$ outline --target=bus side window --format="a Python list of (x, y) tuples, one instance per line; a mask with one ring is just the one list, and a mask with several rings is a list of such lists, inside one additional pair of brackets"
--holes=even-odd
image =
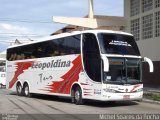
[(60, 38), (55, 39), (47, 41), (36, 43), (29, 45), (25, 45), (20, 47), (16, 47), (14, 48), (8, 49), (7, 54), (7, 60), (11, 61), (18, 60), (30, 59), (37, 58), (51, 57), (55, 56), (59, 56), (75, 54), (80, 54), (80, 45), (81, 35), (74, 35), (76, 36), (71, 36)]
[(17, 58), (17, 54), (15, 52), (13, 55), (13, 59), (11, 60), (16, 60)]
[(10, 61), (12, 61), (14, 57), (14, 54), (12, 52), (11, 54), (6, 56), (9, 58), (6, 58)]

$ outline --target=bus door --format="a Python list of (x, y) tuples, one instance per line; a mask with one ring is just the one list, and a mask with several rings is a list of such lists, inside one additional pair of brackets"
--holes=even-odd
[(86, 79), (90, 82), (88, 82), (89, 86), (92, 91), (92, 95), (91, 96), (95, 97), (97, 97), (95, 96), (100, 97), (102, 89), (102, 85), (101, 83), (102, 77), (101, 73), (102, 69), (102, 63), (100, 55), (99, 46), (95, 35), (90, 33), (86, 33), (84, 34), (83, 35), (82, 47), (83, 49), (83, 60), (84, 70), (86, 74), (87, 79), (86, 77)]

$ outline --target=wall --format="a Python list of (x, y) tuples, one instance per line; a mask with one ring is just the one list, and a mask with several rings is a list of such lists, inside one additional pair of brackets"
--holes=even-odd
[[(148, 64), (146, 63), (144, 63), (143, 68), (143, 74), (144, 86), (156, 87), (160, 87), (160, 37), (154, 37), (150, 39), (142, 39), (142, 17), (152, 13), (154, 14), (156, 11), (160, 11), (160, 6), (158, 9), (154, 9), (143, 13), (138, 14), (132, 17), (130, 17), (130, 0), (124, 0), (124, 16), (127, 22), (126, 23), (125, 31), (130, 33), (131, 32), (130, 29), (131, 29), (130, 25), (130, 21), (135, 19), (140, 18), (140, 39), (137, 43), (140, 50), (140, 52), (143, 57), (147, 57), (151, 59), (153, 61), (154, 65), (154, 73), (149, 73), (148, 66)], [(153, 30), (155, 27), (155, 18), (153, 18)], [(142, 5), (140, 5), (140, 12), (142, 9)]]

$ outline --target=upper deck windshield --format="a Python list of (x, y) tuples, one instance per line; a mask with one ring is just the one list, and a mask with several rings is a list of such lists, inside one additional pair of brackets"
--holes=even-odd
[(125, 35), (121, 34), (105, 33), (99, 33), (98, 36), (99, 41), (100, 45), (101, 51), (103, 54), (112, 54), (127, 55), (131, 55), (140, 56), (140, 53), (136, 43), (133, 36)]

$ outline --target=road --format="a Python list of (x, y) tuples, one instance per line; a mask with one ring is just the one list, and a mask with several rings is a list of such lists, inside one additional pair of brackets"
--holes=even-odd
[[(6, 120), (6, 117), (11, 118), (15, 118), (15, 120), (19, 120), (23, 119), (30, 120), (62, 120), (60, 119), (67, 120), (80, 120), (89, 119), (96, 120), (101, 118), (102, 119), (108, 119), (108, 117), (114, 118), (116, 117), (112, 115), (129, 114), (131, 115), (136, 114), (143, 114), (141, 115), (150, 114), (160, 114), (160, 105), (141, 102), (122, 102), (112, 103), (104, 102), (88, 101), (83, 105), (76, 105), (71, 103), (69, 99), (64, 98), (60, 98), (49, 96), (34, 96), (30, 98), (23, 97), (21, 96), (17, 96), (14, 92), (4, 89), (0, 89), (0, 111), (1, 117), (0, 115), (0, 120)], [(100, 115), (108, 115), (108, 114), (112, 116), (103, 116), (103, 118), (100, 117)]]

